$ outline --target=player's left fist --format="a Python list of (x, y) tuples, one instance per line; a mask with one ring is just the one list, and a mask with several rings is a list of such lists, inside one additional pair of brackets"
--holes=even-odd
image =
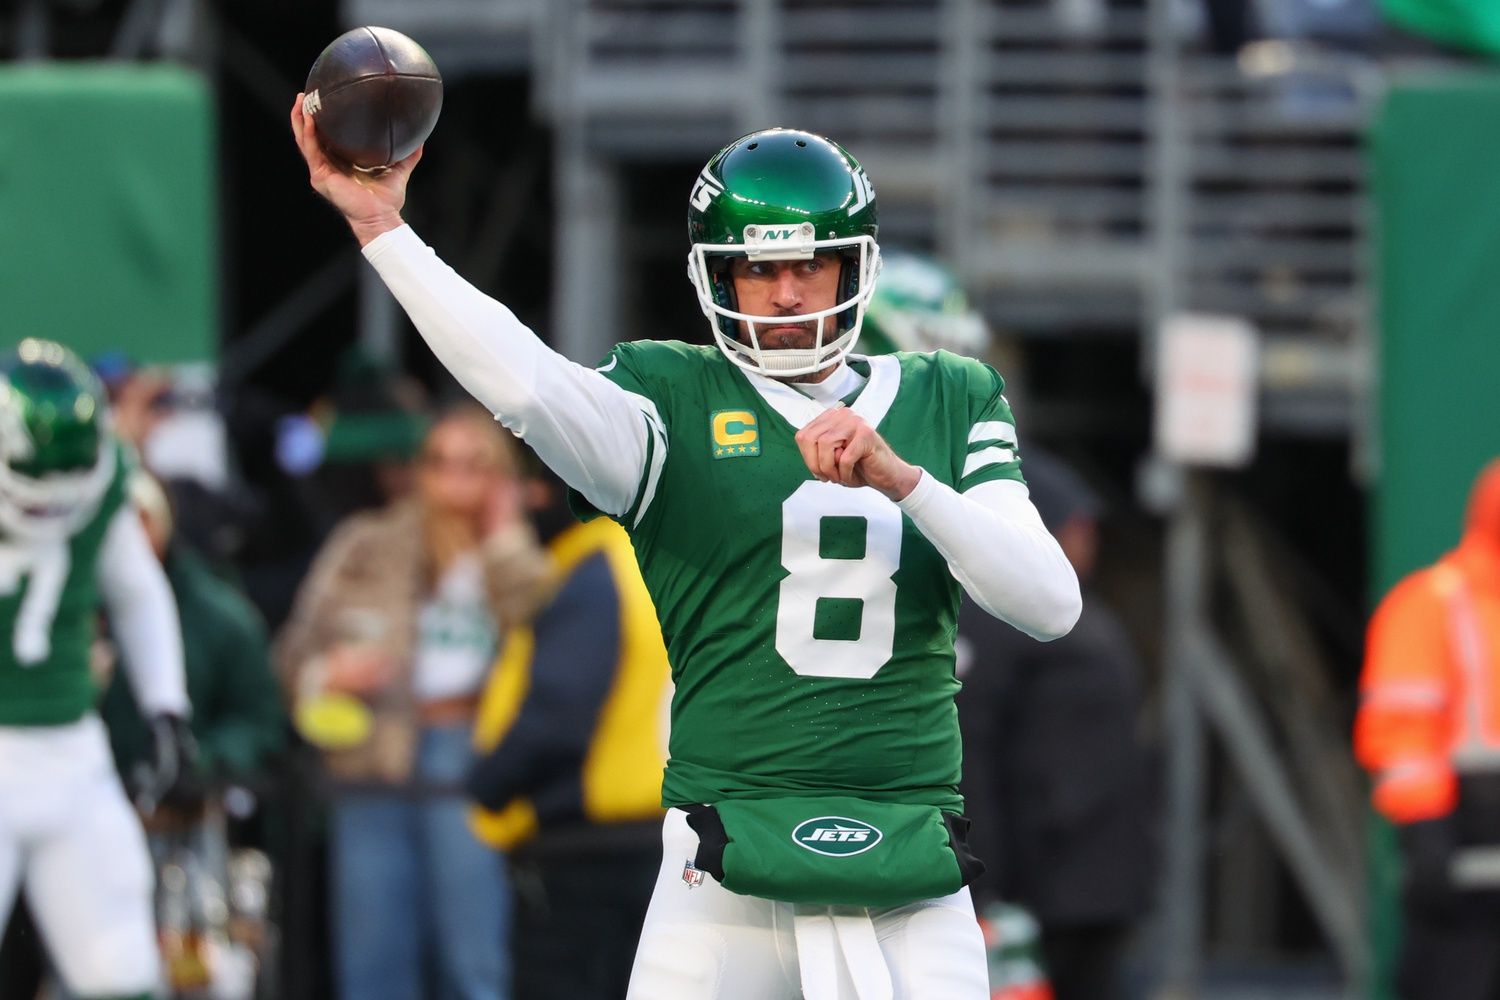
[(894, 501), (903, 499), (914, 489), (921, 476), (921, 470), (901, 459), (871, 425), (851, 410), (841, 405), (818, 415), (796, 434), (795, 439), (807, 466), (817, 479), (853, 488), (870, 486)]

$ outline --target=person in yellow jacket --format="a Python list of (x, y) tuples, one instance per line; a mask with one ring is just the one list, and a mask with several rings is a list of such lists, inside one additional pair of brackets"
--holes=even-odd
[(661, 860), (661, 780), (666, 757), (670, 672), (658, 620), (625, 531), (611, 520), (573, 524), (561, 485), (543, 471), (530, 484), (537, 525), (555, 565), (557, 595), (529, 626), (510, 631), (482, 699), (474, 733), (480, 753), (467, 786), (477, 804), (474, 829), (490, 845), (510, 853), (518, 890), (514, 937), (514, 999), (616, 1000), (625, 994), (637, 941)]
[(1483, 470), (1474, 487), (1461, 543), (1437, 562), (1406, 577), (1382, 600), (1370, 623), (1355, 736), (1356, 756), (1373, 777), (1373, 805), (1398, 829), (1404, 866), (1403, 917), (1406, 931), (1397, 983), (1402, 1000), (1500, 1000), (1500, 460)]

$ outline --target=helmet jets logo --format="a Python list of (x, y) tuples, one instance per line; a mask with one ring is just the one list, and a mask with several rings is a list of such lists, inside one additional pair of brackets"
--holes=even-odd
[(845, 857), (860, 854), (873, 849), (884, 837), (879, 829), (863, 821), (846, 817), (826, 816), (807, 820), (797, 826), (792, 832), (792, 840), (799, 846), (811, 852), (832, 857)]
[(692, 206), (700, 211), (706, 210), (714, 199), (724, 191), (723, 186), (708, 173), (707, 168), (700, 172), (690, 196)]
[(853, 200), (847, 210), (847, 215), (852, 217), (864, 209), (874, 201), (875, 197), (873, 186), (864, 170), (861, 168), (854, 171)]

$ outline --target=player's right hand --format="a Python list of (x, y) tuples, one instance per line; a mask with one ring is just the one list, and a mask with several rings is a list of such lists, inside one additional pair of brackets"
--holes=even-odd
[(299, 93), (291, 110), (291, 126), (299, 149), (308, 167), (311, 186), (343, 215), (362, 247), (380, 234), (403, 225), (400, 213), (405, 201), (407, 183), (411, 172), (422, 157), (422, 147), (400, 162), (378, 172), (343, 171), (325, 154), (317, 140), (314, 120), (303, 113), (303, 94)]

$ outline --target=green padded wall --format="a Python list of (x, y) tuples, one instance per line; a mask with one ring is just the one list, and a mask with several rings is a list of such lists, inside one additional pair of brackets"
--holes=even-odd
[(175, 66), (71, 63), (0, 67), (0, 347), (32, 334), (60, 339), (85, 355), (119, 348), (142, 360), (156, 362), (212, 360), (218, 344), (218, 275), (214, 172), (214, 115), (210, 89), (196, 74)]
[(1458, 540), (1468, 489), (1485, 461), (1500, 454), (1500, 76), (1400, 86), (1390, 93), (1373, 133), (1373, 187), (1378, 216), (1380, 315), (1380, 434), (1381, 472), (1375, 497), (1373, 583), (1377, 597), (1407, 572), (1431, 561)]
[[(1377, 220), (1380, 335), (1380, 474), (1373, 496), (1371, 601), (1377, 600), (1404, 574), (1432, 561), (1458, 541), (1469, 487), (1486, 460), (1500, 454), (1500, 77), (1474, 77), (1401, 84), (1389, 92), (1371, 138), (1372, 187)], [(1383, 823), (1373, 823), (1370, 837), (1372, 930), (1379, 972), (1372, 997), (1392, 997), (1389, 975), (1399, 934), (1396, 896), (1399, 867), (1392, 831)]]

